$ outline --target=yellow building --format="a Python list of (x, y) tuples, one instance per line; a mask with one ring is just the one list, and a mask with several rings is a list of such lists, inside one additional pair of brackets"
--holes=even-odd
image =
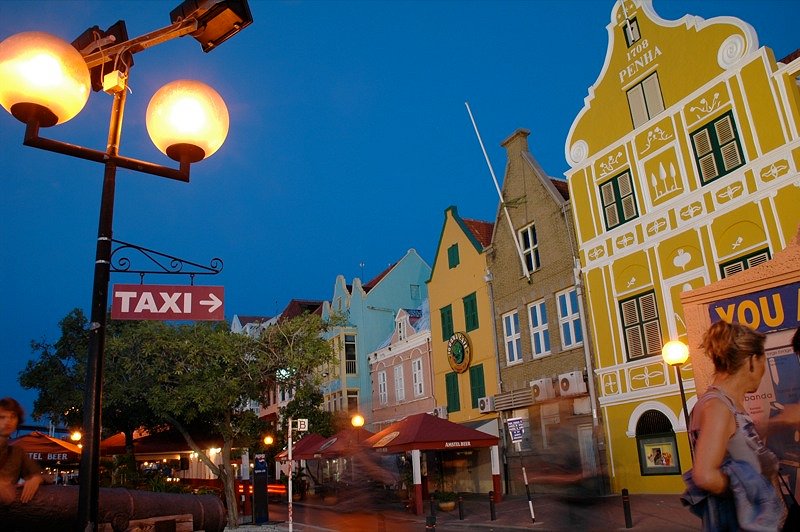
[[(662, 20), (654, 11), (650, 0), (616, 1), (607, 27), (609, 42), (604, 65), (569, 133), (565, 149), (571, 169), (567, 173), (592, 328), (599, 400), (605, 424), (609, 470), (613, 490), (627, 488), (634, 492), (680, 492), (684, 486), (679, 474), (692, 466), (676, 372), (661, 360), (662, 343), (687, 337), (679, 293), (706, 285), (768, 260), (788, 244), (800, 223), (800, 94), (797, 83), (800, 61), (776, 62), (770, 49), (759, 46), (753, 27), (733, 17), (719, 17), (707, 20), (688, 15), (677, 21)], [(690, 410), (695, 401), (691, 359), (681, 368)]]
[[(451, 206), (445, 210), (445, 218), (428, 285), (431, 319), (431, 343), (436, 413), (450, 421), (464, 424), (498, 435), (497, 414), (488, 402), (498, 391), (498, 374), (494, 333), (493, 311), (486, 279), (487, 265), (485, 253), (491, 242), (494, 223), (461, 218), (455, 206)], [(489, 449), (476, 450), (465, 456), (468, 466), (454, 469), (451, 476), (455, 481), (454, 491), (485, 492), (492, 490), (500, 494), (498, 456), (489, 456)], [(486, 480), (494, 477), (498, 480), (496, 487)], [(492, 474), (487, 474), (491, 466)]]

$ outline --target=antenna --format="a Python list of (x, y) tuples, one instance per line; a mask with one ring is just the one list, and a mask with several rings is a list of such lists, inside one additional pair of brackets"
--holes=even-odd
[(486, 150), (470, 107), (468, 101), (465, 104), (482, 151), (492, 178), (512, 236), (522, 267), (523, 272), (530, 282), (530, 273), (527, 267), (522, 250), (509, 214), (508, 210), (504, 201), (500, 187)]

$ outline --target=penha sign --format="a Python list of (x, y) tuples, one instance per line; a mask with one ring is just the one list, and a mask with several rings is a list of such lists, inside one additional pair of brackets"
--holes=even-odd
[(165, 320), (220, 321), (224, 319), (224, 286), (185, 286), (124, 284), (114, 285), (111, 318), (121, 320)]

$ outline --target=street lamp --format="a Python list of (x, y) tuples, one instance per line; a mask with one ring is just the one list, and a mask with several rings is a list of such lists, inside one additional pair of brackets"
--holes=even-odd
[[(0, 105), (26, 125), (24, 145), (101, 163), (105, 166), (99, 218), (91, 309), (90, 332), (83, 414), (84, 451), (81, 458), (77, 530), (96, 530), (98, 512), (102, 377), (109, 284), (116, 171), (118, 167), (177, 180), (189, 182), (190, 165), (211, 155), (219, 148), (227, 135), (228, 114), (220, 95), (202, 83), (182, 81), (167, 85), (155, 94), (148, 107), (147, 130), (156, 146), (179, 164), (177, 169), (118, 155), (129, 74), (133, 63), (132, 54), (183, 35), (198, 37), (206, 26), (214, 25), (216, 36), (203, 45), (216, 45), (234, 34), (253, 21), (234, 17), (223, 7), (230, 1), (203, 0), (197, 9), (189, 9), (195, 2), (184, 2), (181, 7), (186, 9), (171, 26), (129, 40), (122, 20), (104, 32), (95, 27), (86, 32), (72, 45), (54, 36), (41, 32), (26, 32), (9, 37), (0, 43)], [(91, 88), (101, 89), (113, 96), (106, 151), (101, 151), (41, 137), (38, 130), (66, 122), (78, 114), (87, 102)], [(105, 73), (101, 84), (93, 86), (91, 77), (99, 70)], [(230, 19), (230, 31), (221, 31), (218, 27), (226, 17)], [(249, 9), (239, 10), (246, 17), (250, 16)], [(240, 7), (246, 0), (232, 2)], [(172, 111), (176, 104), (183, 111)]]
[[(256, 467), (254, 470), (252, 503), (253, 523), (258, 524), (270, 523), (269, 508), (269, 466), (266, 461), (266, 453), (261, 453), (256, 455)], [(273, 436), (268, 434), (262, 440), (266, 449), (273, 444), (274, 440)], [(261, 512), (262, 507), (263, 508), (263, 516)]]
[(684, 387), (680, 368), (687, 360), (689, 356), (689, 350), (687, 345), (679, 340), (673, 340), (666, 343), (662, 348), (662, 359), (669, 365), (675, 368), (679, 386), (685, 423), (690, 452), (693, 460), (693, 448), (691, 439), (689, 436), (689, 417)]
[(351, 423), (353, 427), (359, 429), (364, 426), (365, 420), (363, 416), (359, 414), (355, 414), (351, 419)]
[[(351, 417), (351, 423), (353, 427), (357, 429), (355, 437), (356, 439), (356, 443), (355, 447), (360, 450), (361, 440), (361, 429), (365, 423), (364, 417), (360, 414), (356, 414)], [(354, 481), (355, 479), (355, 455), (350, 458), (351, 462), (351, 476)]]

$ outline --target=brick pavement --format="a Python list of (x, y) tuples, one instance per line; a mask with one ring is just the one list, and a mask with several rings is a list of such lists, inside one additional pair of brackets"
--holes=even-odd
[[(591, 498), (571, 498), (543, 495), (534, 495), (535, 524), (531, 519), (527, 497), (510, 496), (496, 506), (496, 520), (491, 519), (488, 497), (470, 497), (463, 501), (464, 519), (460, 520), (458, 509), (451, 512), (436, 511), (436, 530), (440, 532), (473, 530), (499, 532), (523, 530), (576, 530), (587, 531), (626, 530), (625, 514), (623, 508), (622, 499), (619, 495)], [(701, 522), (682, 506), (677, 495), (643, 495), (631, 494), (630, 499), (632, 530), (640, 531), (665, 532), (699, 530)], [(426, 515), (417, 516), (403, 510), (400, 502), (388, 502), (366, 505), (356, 497), (348, 500), (342, 500), (335, 506), (324, 506), (313, 500), (297, 503), (298, 508), (317, 508), (344, 514), (362, 513), (375, 516), (375, 526), (370, 525), (368, 530), (350, 530), (346, 532), (380, 532), (400, 530), (426, 530)], [(237, 530), (241, 532), (283, 532), (288, 530), (288, 523), (282, 522), (266, 526), (242, 525)], [(307, 526), (295, 522), (293, 529), (299, 532), (318, 532), (338, 530), (329, 526)], [(278, 512), (274, 502), (271, 511), (274, 518), (279, 519)], [(429, 503), (424, 509), (429, 513)]]

